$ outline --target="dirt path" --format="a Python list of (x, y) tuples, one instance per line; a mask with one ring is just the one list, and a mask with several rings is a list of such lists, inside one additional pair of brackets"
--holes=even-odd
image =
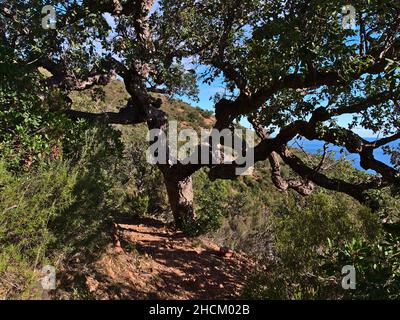
[(95, 264), (96, 273), (86, 277), (86, 284), (89, 289), (97, 298), (110, 299), (231, 299), (238, 298), (250, 271), (254, 268), (254, 264), (242, 254), (227, 251), (203, 238), (187, 238), (182, 233), (170, 231), (162, 222), (149, 219), (142, 219), (134, 221), (117, 223), (119, 245), (110, 246), (107, 251)]

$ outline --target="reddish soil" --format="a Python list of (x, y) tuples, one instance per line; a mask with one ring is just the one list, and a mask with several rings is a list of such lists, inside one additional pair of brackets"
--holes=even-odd
[(188, 238), (181, 233), (170, 230), (160, 221), (149, 219), (143, 219), (116, 224), (117, 234), (116, 244), (110, 245), (106, 251), (99, 260), (95, 262), (92, 269), (96, 271), (85, 276), (87, 289), (92, 292), (93, 298), (110, 299), (232, 299), (239, 298), (242, 289), (251, 271), (255, 268), (255, 264), (243, 254), (234, 252), (226, 248), (221, 248), (204, 238)]

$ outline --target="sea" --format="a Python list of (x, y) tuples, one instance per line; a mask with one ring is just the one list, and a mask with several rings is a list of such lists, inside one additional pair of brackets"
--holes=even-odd
[[(294, 148), (302, 148), (307, 152), (311, 154), (322, 154), (325, 141), (314, 140), (300, 139), (302, 140), (291, 141), (288, 145)], [(334, 158), (338, 160), (343, 157), (352, 162), (354, 167), (359, 170), (366, 171), (360, 165), (360, 159), (359, 155), (355, 154), (350, 154), (343, 148), (333, 145), (329, 144), (329, 151), (333, 151)], [(386, 154), (382, 148), (379, 148), (374, 151), (374, 155), (376, 159), (388, 165), (392, 166), (390, 159), (390, 155)], [(386, 145), (394, 148), (400, 148), (400, 141), (395, 141)], [(366, 140), (372, 142), (377, 139), (371, 138), (363, 138)], [(372, 170), (368, 170), (367, 173), (376, 173)]]

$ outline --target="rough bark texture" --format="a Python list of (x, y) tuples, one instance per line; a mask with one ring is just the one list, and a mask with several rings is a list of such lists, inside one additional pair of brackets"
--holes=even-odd
[(182, 229), (189, 225), (193, 222), (195, 218), (195, 214), (193, 204), (193, 197), (192, 178), (190, 177), (180, 179), (176, 176), (172, 176), (164, 175), (169, 200), (170, 204), (174, 217), (175, 223), (177, 228)]
[(288, 189), (292, 189), (296, 191), (300, 194), (304, 196), (309, 195), (313, 193), (315, 187), (313, 183), (309, 180), (286, 179), (282, 177), (278, 155), (276, 152), (272, 152), (269, 157), (269, 161), (271, 166), (271, 175), (272, 181), (277, 188), (282, 191), (287, 191)]

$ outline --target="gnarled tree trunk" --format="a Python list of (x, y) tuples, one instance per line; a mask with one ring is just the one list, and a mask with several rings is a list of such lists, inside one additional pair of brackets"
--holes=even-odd
[(184, 227), (190, 225), (194, 221), (195, 217), (195, 213), (193, 203), (193, 198), (192, 177), (183, 177), (176, 176), (169, 174), (164, 174), (164, 178), (169, 200), (169, 201), (174, 218), (176, 227), (180, 229), (184, 229)]

